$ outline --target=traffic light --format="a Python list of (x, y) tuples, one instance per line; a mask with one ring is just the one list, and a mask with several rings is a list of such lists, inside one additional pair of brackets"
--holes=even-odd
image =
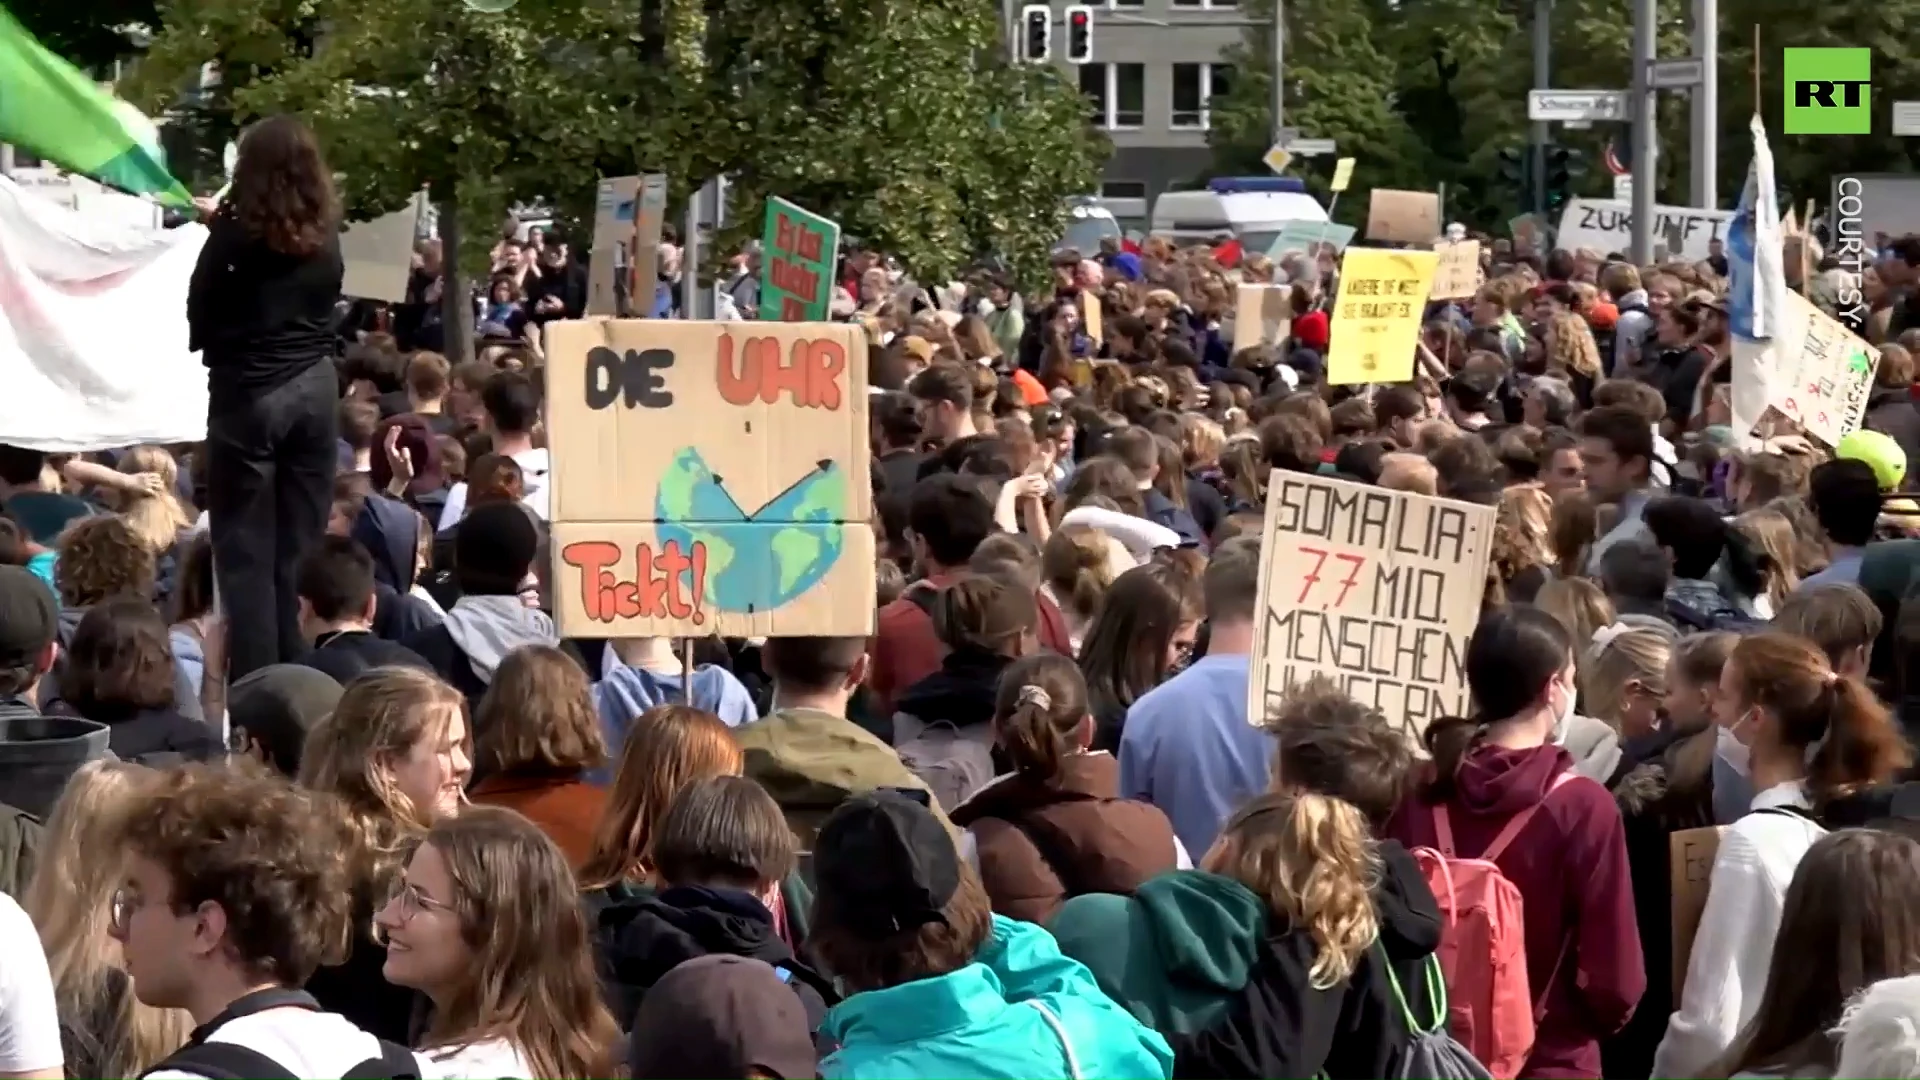
[(1566, 147), (1554, 146), (1548, 148), (1546, 182), (1548, 210), (1556, 210), (1571, 197), (1574, 180), (1584, 172), (1584, 161), (1580, 152)]
[(1093, 9), (1086, 5), (1074, 5), (1066, 8), (1066, 20), (1068, 31), (1067, 58), (1070, 63), (1078, 65), (1091, 62), (1093, 53)]
[(1051, 50), (1052, 10), (1049, 4), (1028, 4), (1021, 11), (1021, 59), (1029, 63), (1044, 63), (1049, 61)]
[(1510, 148), (1499, 151), (1499, 176), (1502, 184), (1522, 194), (1523, 198), (1530, 189), (1531, 157), (1526, 148)]

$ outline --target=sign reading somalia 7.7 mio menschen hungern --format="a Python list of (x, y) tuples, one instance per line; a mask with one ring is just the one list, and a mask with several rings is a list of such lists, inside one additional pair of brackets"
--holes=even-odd
[(777, 197), (768, 198), (764, 231), (759, 319), (792, 322), (823, 322), (829, 319), (840, 235), (839, 224)]
[(1258, 725), (1297, 687), (1317, 675), (1331, 678), (1348, 696), (1381, 712), (1414, 739), (1438, 716), (1467, 714), (1469, 695), (1464, 676), (1465, 650), (1480, 613), (1495, 515), (1493, 508), (1274, 469), (1271, 476), (1264, 522), (1248, 717)]
[(873, 629), (875, 586), (868, 443), (867, 340), (861, 327), (846, 324), (593, 319), (548, 324), (547, 430), (552, 458), (552, 600), (562, 634), (590, 638), (721, 636), (865, 636)]

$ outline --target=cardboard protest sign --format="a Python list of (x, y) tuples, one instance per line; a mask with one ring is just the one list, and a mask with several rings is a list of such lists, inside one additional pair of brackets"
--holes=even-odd
[[(1580, 198), (1568, 199), (1562, 214), (1554, 247), (1561, 250), (1593, 249), (1603, 255), (1630, 250), (1632, 241), (1632, 207), (1629, 201)], [(1694, 208), (1656, 206), (1655, 236), (1664, 238), (1671, 253), (1690, 262), (1697, 262), (1709, 258), (1711, 240), (1724, 238), (1735, 212)]]
[(668, 179), (666, 174), (643, 175), (637, 196), (631, 254), (628, 260), (628, 282), (629, 314), (644, 317), (653, 311), (659, 284), (659, 249), (666, 210)]
[(617, 274), (624, 257), (619, 249), (631, 246), (635, 233), (638, 195), (643, 178), (639, 176), (601, 178), (597, 187), (588, 274), (588, 289), (585, 311), (587, 315), (614, 316), (619, 314)]
[(1350, 248), (1344, 255), (1329, 329), (1330, 339), (1326, 360), (1329, 385), (1381, 382), (1402, 382), (1412, 379), (1420, 325), (1440, 256), (1431, 251)]
[(644, 319), (563, 321), (547, 325), (548, 389), (546, 427), (552, 459), (552, 594), (562, 634), (582, 637), (864, 635), (873, 629), (875, 595), (868, 438), (867, 343), (860, 327), (844, 324), (726, 323)]
[(1323, 244), (1336, 253), (1344, 251), (1356, 233), (1355, 227), (1329, 222), (1316, 222), (1295, 220), (1286, 222), (1267, 251), (1269, 257), (1277, 260), (1292, 250), (1316, 255)]
[(416, 193), (405, 208), (369, 221), (350, 223), (341, 234), (340, 247), (344, 270), (341, 293), (346, 296), (397, 303), (405, 301), (419, 223), (426, 201), (426, 193)]
[(1079, 293), (1079, 307), (1084, 330), (1088, 337), (1097, 344), (1104, 343), (1103, 304), (1097, 294), (1084, 290)]
[(1468, 240), (1457, 242), (1437, 242), (1433, 247), (1439, 258), (1430, 295), (1431, 300), (1472, 297), (1478, 292), (1484, 278), (1481, 266), (1479, 241)]
[(1235, 355), (1244, 349), (1277, 344), (1289, 335), (1291, 320), (1291, 287), (1260, 284), (1239, 284), (1237, 291), (1232, 349)]
[(1365, 236), (1370, 240), (1400, 243), (1427, 243), (1441, 233), (1440, 207), (1437, 193), (1376, 188), (1371, 191), (1369, 213)]
[(1257, 724), (1279, 706), (1293, 686), (1325, 674), (1357, 701), (1376, 707), (1415, 738), (1438, 716), (1467, 715), (1470, 700), (1464, 673), (1464, 649), (1479, 618), (1495, 518), (1494, 508), (1275, 469), (1270, 477), (1264, 527), (1248, 717)]
[(1768, 403), (1826, 445), (1835, 446), (1841, 438), (1861, 425), (1877, 372), (1878, 351), (1798, 293), (1787, 292), (1785, 310), (1777, 322), (1775, 335), (1764, 345), (1771, 358)]
[(1329, 191), (1335, 194), (1343, 193), (1349, 187), (1357, 158), (1345, 157), (1337, 159), (1334, 173), (1329, 186)]
[(1712, 869), (1724, 827), (1707, 827), (1676, 832), (1670, 835), (1670, 863), (1672, 942), (1672, 981), (1674, 1000), (1679, 1001), (1684, 984), (1693, 945), (1708, 897)]
[(841, 229), (836, 222), (809, 212), (788, 201), (776, 197), (768, 199), (763, 239), (763, 264), (758, 318), (791, 322), (821, 322), (829, 319)]

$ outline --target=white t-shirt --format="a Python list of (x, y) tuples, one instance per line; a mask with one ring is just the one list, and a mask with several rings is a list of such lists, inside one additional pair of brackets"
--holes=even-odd
[(535, 1080), (534, 1074), (517, 1047), (505, 1039), (492, 1039), (455, 1048), (423, 1051), (418, 1054), (426, 1063), (423, 1080)]
[[(295, 1007), (270, 1009), (237, 1018), (220, 1026), (208, 1037), (207, 1042), (235, 1044), (268, 1057), (296, 1076), (328, 1078), (340, 1077), (360, 1063), (380, 1057), (380, 1041), (339, 1014)], [(203, 1080), (195, 1073), (164, 1069), (149, 1075), (160, 1080)], [(424, 1076), (435, 1076), (426, 1057), (415, 1054)]]
[(0, 892), (0, 1073), (26, 1073), (63, 1068), (64, 1058), (55, 998), (46, 957), (37, 931), (30, 918), (13, 898)]
[[(523, 491), (521, 502), (543, 522), (549, 520), (551, 469), (550, 452), (545, 448), (534, 448), (511, 457), (522, 469)], [(464, 481), (450, 487), (436, 531), (445, 531), (460, 521), (466, 514), (468, 486)]]

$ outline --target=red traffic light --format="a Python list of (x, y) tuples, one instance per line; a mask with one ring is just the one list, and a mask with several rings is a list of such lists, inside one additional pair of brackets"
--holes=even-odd
[(1074, 28), (1083, 30), (1090, 24), (1090, 15), (1083, 11), (1075, 11), (1071, 17), (1071, 21)]

